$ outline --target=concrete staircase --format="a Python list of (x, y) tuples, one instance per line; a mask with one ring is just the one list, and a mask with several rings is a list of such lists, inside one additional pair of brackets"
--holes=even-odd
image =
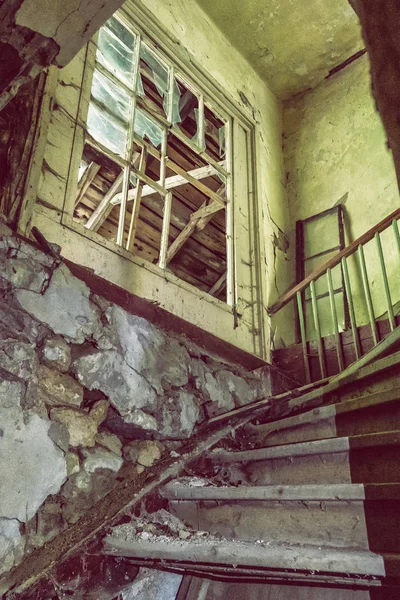
[[(363, 367), (350, 377), (344, 377), (338, 386), (314, 386), (292, 391), (275, 398), (271, 408), (235, 435), (242, 440), (241, 448), (217, 447), (192, 466), (192, 470), (205, 481), (187, 477), (171, 481), (162, 488), (161, 494), (170, 512), (194, 529), (211, 533), (202, 540), (165, 538), (157, 543), (134, 539), (122, 539), (114, 533), (105, 540), (106, 551), (136, 560), (150, 560), (155, 568), (180, 569), (188, 573), (176, 598), (230, 599), (301, 600), (319, 598), (338, 600), (399, 600), (400, 594), (400, 351)], [(194, 575), (207, 579), (207, 586), (187, 582), (187, 577)], [(189, 593), (190, 587), (200, 591)], [(225, 582), (234, 579), (235, 585)]]

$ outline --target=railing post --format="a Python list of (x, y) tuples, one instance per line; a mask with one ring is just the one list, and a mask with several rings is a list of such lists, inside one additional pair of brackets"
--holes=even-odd
[(344, 256), (341, 261), (346, 293), (347, 302), (348, 302), (350, 322), (351, 326), (354, 344), (356, 359), (359, 359), (361, 356), (361, 350), (356, 321), (354, 306), (350, 281), (347, 263), (347, 260)]
[(377, 248), (380, 264), (385, 294), (387, 306), (389, 322), (391, 331), (393, 331), (396, 325), (393, 311), (393, 307), (391, 297), (389, 285), (386, 268), (383, 252), (382, 245), (379, 233), (375, 233), (375, 240)]
[(378, 345), (378, 333), (374, 313), (371, 295), (369, 285), (366, 267), (363, 245), (360, 245), (357, 252), (359, 257), (361, 272), (363, 288), (364, 292), (371, 329), (374, 345)]
[(335, 301), (334, 294), (331, 269), (327, 269), (327, 278), (329, 295), (331, 312), (333, 329), (334, 334), (335, 338), (337, 355), (338, 359), (339, 373), (344, 369), (344, 362), (343, 353), (340, 334), (339, 330), (337, 314), (336, 305)]
[(311, 280), (310, 285), (311, 299), (312, 305), (313, 317), (316, 336), (321, 374), (323, 380), (326, 376), (326, 369), (324, 351), (321, 333), (317, 302), (315, 287), (315, 282)]
[(400, 236), (397, 219), (393, 219), (392, 224), (393, 229), (396, 242), (397, 242), (397, 247), (399, 255), (399, 259), (400, 257)]
[(303, 309), (302, 296), (300, 292), (296, 294), (298, 310), (299, 322), (302, 344), (304, 365), (306, 377), (306, 382), (311, 384), (311, 376), (310, 371), (309, 358), (307, 348), (307, 344), (305, 322)]

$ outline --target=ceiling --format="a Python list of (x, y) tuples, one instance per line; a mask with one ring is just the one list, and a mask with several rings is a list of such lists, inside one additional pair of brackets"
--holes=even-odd
[(214, 21), (231, 42), (245, 57), (279, 98), (288, 98), (317, 84), (334, 68), (364, 47), (356, 15), (347, 0), (198, 0), (199, 4)]

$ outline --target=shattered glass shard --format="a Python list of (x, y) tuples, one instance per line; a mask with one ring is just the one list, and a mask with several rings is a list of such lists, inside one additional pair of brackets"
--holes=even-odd
[(141, 109), (137, 108), (135, 112), (135, 116), (134, 131), (143, 140), (146, 136), (155, 147), (159, 147), (161, 145), (164, 131), (162, 126), (160, 125), (153, 119), (143, 111)]

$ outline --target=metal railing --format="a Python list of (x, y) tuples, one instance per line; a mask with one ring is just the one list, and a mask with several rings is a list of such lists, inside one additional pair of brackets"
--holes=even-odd
[[(377, 256), (390, 331), (396, 329), (396, 321), (393, 306), (386, 263), (382, 246), (381, 233), (392, 228), (393, 250), (398, 253), (399, 263), (397, 284), (400, 294), (400, 235), (398, 221), (400, 217), (400, 208), (399, 208), (326, 262), (321, 265), (290, 290), (281, 296), (268, 310), (270, 315), (274, 315), (291, 301), (295, 301), (297, 305), (298, 320), (304, 360), (305, 373), (307, 382), (311, 382), (310, 356), (308, 350), (308, 341), (315, 341), (317, 348), (320, 374), (322, 379), (327, 378), (327, 367), (316, 288), (316, 281), (326, 277), (330, 308), (331, 325), (337, 357), (339, 372), (343, 371), (346, 367), (335, 299), (335, 293), (332, 276), (332, 270), (338, 266), (341, 272), (348, 314), (349, 326), (351, 330), (356, 360), (362, 356), (362, 349), (360, 341), (354, 300), (348, 265), (348, 257), (355, 257), (361, 282), (361, 288), (365, 303), (374, 348), (379, 342), (379, 330), (374, 312), (373, 301), (369, 281), (364, 248), (370, 242), (375, 243), (375, 250)], [(306, 291), (311, 302), (314, 340), (307, 340), (307, 327), (303, 301)]]

